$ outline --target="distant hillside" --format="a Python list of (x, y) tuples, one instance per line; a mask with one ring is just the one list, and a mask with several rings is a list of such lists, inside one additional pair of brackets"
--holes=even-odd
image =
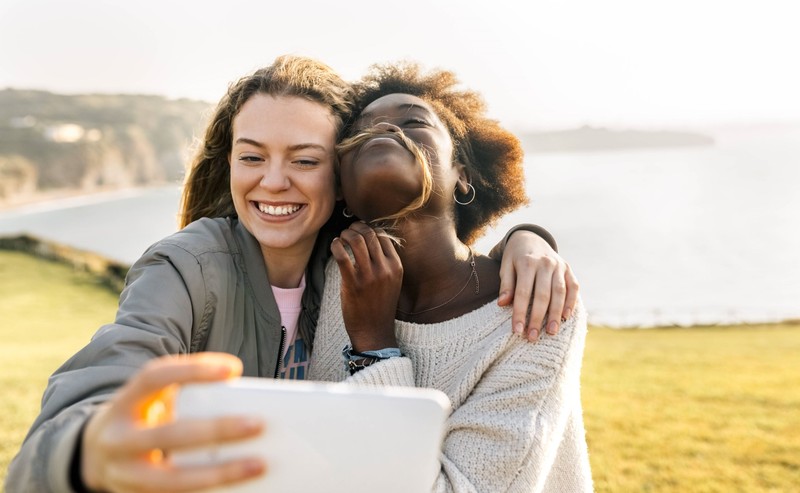
[(89, 192), (95, 189), (158, 184), (178, 180), (182, 177), (189, 150), (195, 136), (200, 136), (211, 105), (206, 102), (182, 99), (174, 100), (148, 95), (63, 95), (41, 91), (6, 89), (0, 91), (0, 202), (26, 194), (64, 189)]
[(560, 152), (605, 150), (629, 148), (645, 148), (699, 146), (714, 145), (713, 137), (689, 132), (661, 131), (615, 130), (585, 126), (578, 129), (569, 130), (521, 134), (521, 139), (527, 152)]
[[(161, 184), (181, 180), (194, 138), (201, 134), (212, 105), (206, 102), (183, 99), (173, 100), (151, 95), (66, 95), (34, 90), (0, 89), (0, 206), (26, 196), (60, 191), (89, 192), (99, 189)], [(712, 145), (714, 140), (704, 135), (676, 132), (620, 131), (602, 128), (583, 127), (573, 130), (524, 134), (520, 136), (528, 152), (554, 152), (628, 148)]]

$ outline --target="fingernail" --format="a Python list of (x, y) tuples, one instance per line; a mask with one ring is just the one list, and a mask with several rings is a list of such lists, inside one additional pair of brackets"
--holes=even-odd
[(245, 431), (255, 431), (260, 429), (263, 427), (263, 423), (261, 419), (250, 417), (244, 417), (240, 422), (241, 427)]
[(569, 319), (572, 313), (572, 311), (571, 309), (567, 309), (565, 313), (565, 315), (563, 321), (566, 321), (566, 319)]
[(514, 326), (514, 333), (519, 335), (522, 334), (523, 330), (523, 323), (519, 322), (517, 322)]
[(529, 335), (529, 341), (533, 342), (538, 340), (539, 336), (539, 330), (537, 329), (532, 329)]
[(213, 369), (214, 374), (221, 378), (228, 378), (234, 375), (234, 370), (231, 366), (227, 365), (218, 365)]
[(554, 320), (548, 324), (547, 328), (547, 332), (549, 335), (553, 335), (557, 333), (558, 327), (558, 322)]
[(265, 471), (265, 464), (261, 460), (257, 459), (247, 459), (242, 463), (243, 473), (249, 476), (261, 474)]

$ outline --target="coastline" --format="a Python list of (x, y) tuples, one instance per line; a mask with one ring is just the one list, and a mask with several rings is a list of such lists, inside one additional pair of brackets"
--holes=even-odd
[(39, 191), (18, 195), (14, 195), (10, 198), (6, 198), (0, 199), (0, 212), (4, 212), (21, 208), (28, 206), (45, 202), (56, 201), (90, 195), (108, 193), (121, 189), (117, 187), (113, 188), (109, 187), (88, 191), (80, 189), (56, 189), (45, 191)]
[(150, 190), (180, 186), (180, 184), (161, 183), (148, 185), (124, 187), (99, 187), (88, 191), (81, 189), (57, 189), (45, 191), (41, 191), (14, 197), (10, 199), (0, 199), (0, 216), (8, 214), (21, 214), (51, 210), (66, 207), (72, 207), (105, 201), (105, 200), (137, 196)]

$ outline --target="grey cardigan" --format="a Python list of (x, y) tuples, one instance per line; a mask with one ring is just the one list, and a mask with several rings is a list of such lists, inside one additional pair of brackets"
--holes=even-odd
[[(10, 465), (5, 486), (7, 492), (56, 492), (73, 491), (69, 481), (70, 468), (82, 428), (96, 406), (105, 401), (149, 360), (163, 355), (188, 353), (207, 350), (226, 352), (242, 358), (245, 376), (273, 377), (277, 373), (283, 334), (279, 310), (275, 302), (258, 242), (235, 218), (199, 220), (150, 247), (129, 271), (114, 323), (101, 327), (86, 346), (60, 367), (51, 377), (43, 397), (41, 412), (33, 424), (19, 452)], [(322, 232), (308, 268), (299, 330), (305, 341), (312, 342), (323, 287), (328, 238)]]

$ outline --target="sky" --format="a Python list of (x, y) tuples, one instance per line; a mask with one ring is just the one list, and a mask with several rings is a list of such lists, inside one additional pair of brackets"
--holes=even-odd
[(796, 0), (516, 0), (466, 1), (406, 0), (399, 2), (303, 0), (285, 1), (69, 0), (0, 0), (0, 87), (33, 88), (65, 93), (143, 93), (217, 101), (231, 82), (285, 53), (312, 56), (326, 62), (348, 79), (355, 80), (372, 64), (407, 59), (454, 71), (465, 86), (482, 92), (491, 114), (510, 128), (521, 130), (557, 129), (588, 125), (622, 128), (693, 127), (733, 123), (800, 121), (800, 66), (798, 62), (800, 3)]

